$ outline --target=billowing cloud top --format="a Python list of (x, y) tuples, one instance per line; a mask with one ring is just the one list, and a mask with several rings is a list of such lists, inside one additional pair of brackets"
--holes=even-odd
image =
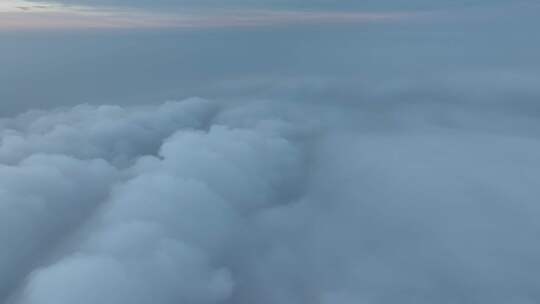
[(394, 303), (537, 303), (540, 246), (535, 242), (540, 231), (538, 198), (540, 194), (540, 145), (537, 136), (540, 125), (519, 102), (510, 115), (507, 106), (480, 99), (470, 104), (402, 104), (398, 102), (377, 109), (334, 101), (326, 104), (307, 102), (286, 103), (277, 101), (219, 104), (197, 98), (159, 105), (123, 107), (82, 105), (62, 110), (32, 112), (0, 122), (0, 245), (0, 301), (11, 304), (186, 303), (206, 304), (295, 303), (305, 304)]

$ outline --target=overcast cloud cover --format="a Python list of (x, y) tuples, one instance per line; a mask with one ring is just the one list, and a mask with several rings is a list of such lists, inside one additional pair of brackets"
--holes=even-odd
[(90, 0), (64, 3), (90, 5), (119, 5), (156, 10), (186, 7), (221, 9), (230, 5), (244, 9), (337, 10), (438, 11), (429, 18), (365, 24), (312, 24), (239, 28), (24, 32), (0, 31), (0, 221), (0, 303), (13, 304), (277, 304), (452, 304), (457, 303), (540, 304), (540, 103), (540, 46), (536, 33), (540, 11), (535, 2), (475, 1), (356, 1), (207, 1), (103, 2)]

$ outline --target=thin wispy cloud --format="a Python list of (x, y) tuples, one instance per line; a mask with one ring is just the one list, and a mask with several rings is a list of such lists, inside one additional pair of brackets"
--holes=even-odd
[(402, 20), (419, 18), (421, 14), (405, 12), (386, 12), (382, 13), (362, 12), (308, 11), (295, 10), (251, 9), (206, 10), (166, 13), (137, 9), (71, 6), (52, 4), (44, 4), (25, 1), (3, 1), (0, 7), (0, 30), (40, 30), (63, 29), (134, 29), (157, 28), (204, 28), (272, 26), (302, 24), (340, 24), (394, 22)]
[(61, 11), (65, 6), (55, 3), (48, 3), (34, 2), (22, 0), (0, 0), (0, 13), (6, 13), (25, 12), (30, 13), (39, 12), (50, 12)]

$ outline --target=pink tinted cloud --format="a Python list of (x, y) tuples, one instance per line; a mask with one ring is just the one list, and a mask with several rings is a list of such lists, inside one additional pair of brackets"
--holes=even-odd
[(66, 29), (140, 29), (163, 28), (207, 28), (271, 26), (305, 24), (336, 24), (359, 23), (376, 23), (393, 22), (410, 19), (418, 19), (418, 14), (402, 12), (397, 13), (325, 12), (277, 11), (261, 11), (242, 11), (200, 14), (167, 15), (163, 14), (107, 12), (53, 12), (39, 13), (9, 12), (0, 13), (0, 30), (43, 30)]

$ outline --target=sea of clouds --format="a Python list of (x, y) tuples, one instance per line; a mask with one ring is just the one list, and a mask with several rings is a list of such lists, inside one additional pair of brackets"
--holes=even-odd
[(0, 121), (0, 302), (12, 304), (211, 304), (260, 304), (463, 303), (524, 304), (540, 302), (540, 221), (540, 152), (538, 107), (523, 98), (514, 103), (477, 96), (468, 96), (476, 102), (423, 102), (423, 95), (414, 95), (417, 102), (385, 104), (259, 100), (226, 103), (196, 98), (158, 105), (106, 106), (82, 105), (54, 110), (32, 111)]

